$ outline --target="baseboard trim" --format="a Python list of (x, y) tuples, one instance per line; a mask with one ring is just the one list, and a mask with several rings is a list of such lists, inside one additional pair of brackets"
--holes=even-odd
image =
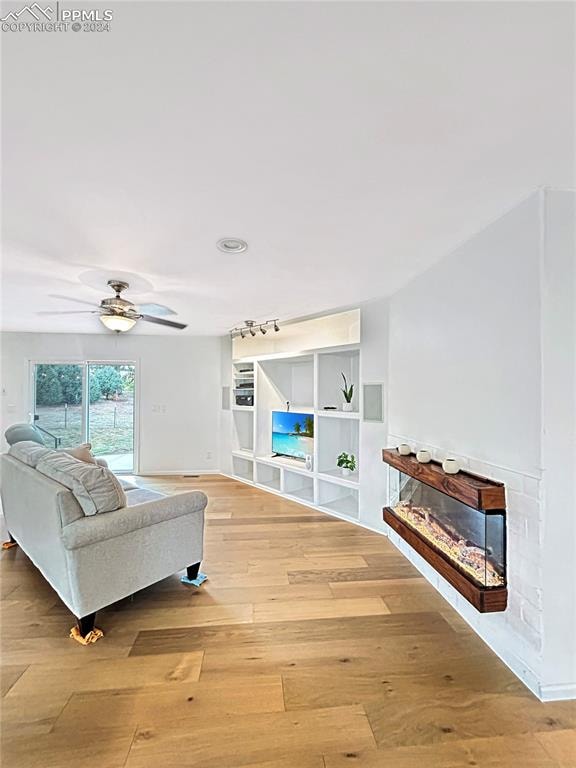
[(544, 702), (567, 700), (571, 700), (576, 699), (576, 683), (572, 683), (568, 684), (555, 684), (539, 685), (539, 698)]
[(222, 474), (218, 469), (192, 469), (190, 470), (150, 470), (128, 473), (137, 476), (145, 477), (166, 476), (202, 475)]

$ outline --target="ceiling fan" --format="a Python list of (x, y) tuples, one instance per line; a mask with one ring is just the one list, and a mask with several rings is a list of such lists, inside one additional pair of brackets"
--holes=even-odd
[(122, 298), (121, 293), (130, 287), (128, 283), (120, 280), (112, 279), (107, 281), (108, 286), (115, 292), (115, 296), (110, 298), (103, 298), (99, 305), (70, 297), (59, 297), (98, 308), (91, 310), (54, 311), (39, 313), (46, 315), (71, 314), (89, 313), (98, 314), (100, 320), (106, 328), (117, 333), (129, 331), (133, 328), (137, 321), (141, 320), (178, 329), (185, 329), (188, 325), (149, 314), (143, 313), (139, 310), (150, 308), (153, 311), (159, 311), (165, 314), (176, 314), (171, 310), (160, 305), (142, 305), (140, 308), (129, 300)]

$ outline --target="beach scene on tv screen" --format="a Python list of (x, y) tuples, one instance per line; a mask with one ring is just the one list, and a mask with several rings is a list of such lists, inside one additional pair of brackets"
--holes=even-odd
[(290, 412), (272, 412), (272, 449), (274, 453), (304, 460), (307, 455), (312, 455), (313, 451), (314, 427), (314, 417), (310, 414), (302, 414)]

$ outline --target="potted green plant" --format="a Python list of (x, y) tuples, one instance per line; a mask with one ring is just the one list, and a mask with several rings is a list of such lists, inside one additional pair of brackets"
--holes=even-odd
[(356, 460), (354, 455), (349, 455), (345, 452), (342, 452), (337, 458), (337, 465), (341, 470), (342, 476), (348, 476), (355, 471), (356, 467)]
[(347, 380), (343, 371), (341, 374), (344, 382), (344, 386), (341, 391), (342, 391), (345, 401), (343, 405), (343, 411), (349, 412), (353, 410), (352, 402), (354, 390), (354, 384), (348, 385)]

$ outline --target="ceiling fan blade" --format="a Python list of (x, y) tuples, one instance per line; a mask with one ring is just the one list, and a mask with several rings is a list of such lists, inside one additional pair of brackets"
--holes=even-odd
[(99, 303), (96, 303), (79, 299), (72, 297), (60, 295), (53, 294), (49, 294), (50, 298), (62, 299), (64, 300), (82, 304), (93, 307), (100, 307)]
[(146, 303), (138, 305), (140, 312), (157, 316), (173, 315), (177, 314), (176, 312), (167, 306), (154, 303)]
[(179, 329), (185, 329), (188, 325), (173, 321), (149, 315), (141, 314), (140, 317), (143, 321), (154, 323), (171, 327)]
[(42, 315), (58, 315), (81, 314), (100, 314), (99, 310), (71, 310), (67, 311), (39, 311), (35, 314)]

